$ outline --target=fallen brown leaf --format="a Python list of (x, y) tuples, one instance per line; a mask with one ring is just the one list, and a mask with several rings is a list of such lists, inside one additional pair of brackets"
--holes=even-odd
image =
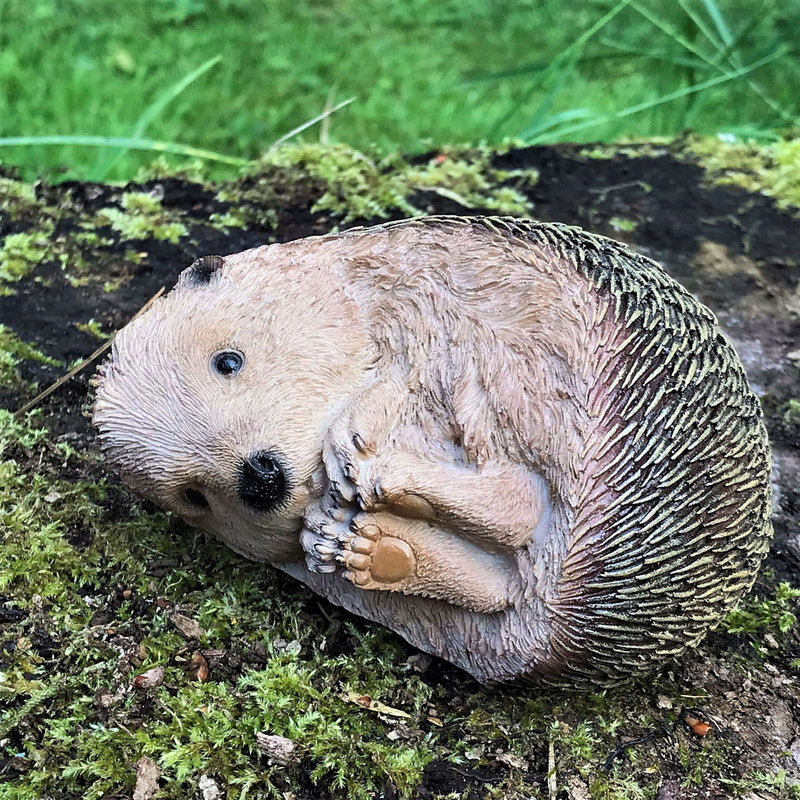
[(410, 714), (402, 710), (388, 706), (365, 695), (359, 695), (354, 692), (347, 692), (340, 697), (347, 702), (353, 703), (376, 713), (394, 717), (405, 718), (410, 718)]
[(207, 682), (209, 678), (210, 672), (208, 662), (201, 652), (197, 651), (192, 655), (188, 670), (191, 676), (198, 682)]

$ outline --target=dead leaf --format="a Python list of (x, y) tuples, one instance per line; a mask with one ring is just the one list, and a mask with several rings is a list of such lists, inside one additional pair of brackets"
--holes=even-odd
[(359, 695), (354, 692), (348, 692), (341, 695), (341, 699), (353, 703), (376, 713), (394, 717), (410, 719), (411, 715), (402, 710), (388, 706), (365, 695)]
[(137, 779), (133, 794), (133, 800), (151, 800), (154, 796), (158, 789), (158, 783), (161, 773), (159, 768), (155, 762), (146, 756), (142, 756), (137, 763)]
[(695, 734), (699, 736), (705, 736), (712, 730), (712, 726), (708, 723), (692, 716), (687, 716), (684, 718), (686, 723)]
[(208, 662), (201, 652), (197, 651), (192, 655), (188, 670), (191, 676), (198, 682), (207, 682), (209, 678), (210, 672)]

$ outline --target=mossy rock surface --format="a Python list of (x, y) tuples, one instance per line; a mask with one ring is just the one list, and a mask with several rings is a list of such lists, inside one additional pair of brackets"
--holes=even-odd
[[(7, 169), (0, 177), (0, 363), (0, 405), (12, 412), (95, 348), (195, 258), (402, 216), (420, 213), (527, 213), (614, 236), (653, 257), (713, 309), (738, 350), (765, 409), (776, 469), (775, 543), (751, 597), (701, 646), (646, 680), (603, 692), (547, 692), (528, 687), (484, 688), (448, 664), (422, 656), (389, 632), (346, 614), (268, 567), (247, 563), (129, 494), (104, 472), (87, 414), (90, 404), (89, 370), (72, 379), (23, 420), (0, 411), (0, 798), (146, 797), (353, 798), (587, 798), (800, 797), (800, 639), (795, 622), (800, 541), (800, 212), (789, 200), (774, 197), (776, 181), (719, 182), (721, 171), (735, 172), (729, 153), (706, 172), (689, 141), (612, 148), (558, 147), (436, 153), (410, 164), (400, 159), (377, 161), (338, 147), (330, 159), (318, 147), (271, 155), (252, 175), (220, 186), (164, 175), (124, 187), (76, 183), (25, 185)], [(289, 758), (275, 758), (263, 735), (287, 737), (295, 747)], [(752, 149), (742, 169), (758, 172)]]

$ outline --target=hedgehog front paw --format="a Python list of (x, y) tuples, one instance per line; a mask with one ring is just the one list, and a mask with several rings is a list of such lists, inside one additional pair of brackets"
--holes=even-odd
[(344, 415), (334, 422), (323, 444), (323, 460), (332, 488), (349, 503), (357, 503), (364, 509), (365, 495), (373, 495), (369, 488), (363, 480), (368, 472), (367, 466), (374, 452), (374, 444), (366, 444), (364, 435), (356, 431), (349, 415)]
[(374, 386), (363, 396), (355, 401), (332, 422), (323, 443), (323, 459), (330, 481), (348, 502), (355, 503), (363, 510), (374, 510), (385, 504), (386, 490), (397, 483), (382, 477), (382, 462), (396, 450), (394, 443), (402, 416), (399, 399), (406, 396), (405, 382), (399, 376), (390, 376)]
[(355, 504), (363, 511), (380, 511), (388, 507), (394, 512), (409, 517), (423, 519), (433, 519), (435, 515), (431, 504), (414, 490), (415, 472), (423, 462), (416, 456), (386, 445), (380, 448), (376, 442), (358, 429), (352, 419), (342, 418), (332, 428), (324, 449), (324, 460), (331, 484), (335, 490), (343, 496), (345, 502)]
[(342, 559), (346, 542), (353, 537), (350, 526), (354, 511), (329, 502), (325, 505), (316, 505), (307, 509), (304, 521), (304, 527), (300, 536), (300, 542), (306, 557), (306, 565), (310, 572), (325, 573), (335, 572)]
[(342, 555), (336, 560), (341, 560), (346, 569), (345, 577), (353, 583), (363, 589), (399, 589), (401, 584), (416, 575), (416, 556), (411, 546), (403, 540), (383, 533), (380, 527), (373, 522), (358, 518), (365, 515), (356, 515), (349, 528), (355, 533), (344, 544)]

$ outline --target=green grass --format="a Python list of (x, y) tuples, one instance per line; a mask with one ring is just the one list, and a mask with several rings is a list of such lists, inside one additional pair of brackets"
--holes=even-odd
[[(629, 0), (565, 4), (560, 0), (522, 0), (508, 5), (485, 0), (408, 0), (402, 4), (381, 0), (274, 0), (131, 0), (123, 5), (109, 0), (0, 0), (0, 137), (89, 136), (134, 140), (116, 147), (28, 144), (0, 148), (3, 163), (19, 165), (25, 177), (129, 179), (158, 152), (186, 145), (188, 157), (207, 161), (212, 176), (234, 175), (241, 160), (253, 159), (286, 133), (351, 95), (357, 100), (302, 136), (311, 141), (321, 136), (365, 150), (418, 152), (449, 144), (498, 142), (517, 136), (529, 141), (606, 141), (629, 136), (674, 135), (684, 129), (766, 136), (797, 124), (800, 71), (795, 32), (800, 25), (800, 6), (790, 0), (770, 0), (755, 5), (749, 0)], [(234, 162), (227, 165), (207, 158), (214, 153)], [(132, 149), (144, 139), (145, 153)], [(176, 165), (187, 159), (172, 155)]]

